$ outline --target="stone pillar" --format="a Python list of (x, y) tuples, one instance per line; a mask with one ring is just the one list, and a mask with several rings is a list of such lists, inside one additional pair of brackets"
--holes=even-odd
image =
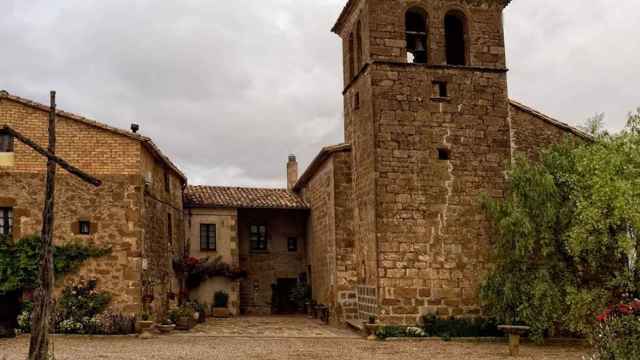
[(287, 164), (287, 186), (288, 190), (292, 190), (296, 183), (298, 179), (298, 165), (296, 157), (294, 154), (290, 155), (289, 156)]

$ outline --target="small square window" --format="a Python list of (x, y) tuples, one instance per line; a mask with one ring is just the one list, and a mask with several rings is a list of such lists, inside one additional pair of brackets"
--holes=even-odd
[(0, 236), (5, 236), (9, 237), (12, 233), (12, 227), (13, 219), (12, 208), (0, 208)]
[(79, 221), (79, 233), (82, 235), (90, 235), (91, 233), (91, 225), (90, 221)]
[(267, 229), (265, 225), (250, 225), (250, 238), (251, 250), (260, 252), (268, 250), (267, 239)]
[(216, 224), (200, 224), (200, 247), (201, 251), (216, 251)]
[(9, 134), (5, 133), (0, 133), (0, 152), (9, 152), (9, 153), (14, 151), (13, 141), (13, 137)]
[(289, 237), (287, 241), (288, 251), (291, 252), (297, 252), (298, 248), (298, 239), (295, 237)]
[(170, 213), (168, 213), (167, 216), (167, 232), (169, 243), (172, 244), (173, 242), (173, 226), (172, 217)]
[(435, 98), (439, 98), (444, 99), (449, 97), (447, 82), (445, 81), (433, 81), (433, 88), (432, 97)]
[(169, 173), (166, 171), (165, 170), (164, 177), (164, 182), (165, 190), (168, 194), (171, 190), (171, 185)]
[(446, 161), (450, 160), (450, 157), (451, 153), (450, 149), (444, 148), (439, 148), (438, 151), (438, 159), (442, 161)]

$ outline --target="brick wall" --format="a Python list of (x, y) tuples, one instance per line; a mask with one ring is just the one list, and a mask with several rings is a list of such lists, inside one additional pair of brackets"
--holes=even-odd
[[(57, 155), (63, 158), (75, 166), (95, 176), (106, 174), (139, 174), (141, 159), (139, 148), (140, 142), (131, 138), (106, 131), (62, 116), (57, 117)], [(48, 112), (3, 98), (0, 102), (0, 125), (8, 125), (39, 144), (46, 148), (48, 143)], [(16, 166), (11, 170), (17, 172), (46, 172), (46, 163), (41, 156), (25, 145), (15, 141)]]
[[(171, 187), (169, 193), (164, 190), (163, 182), (166, 165), (152, 154), (139, 139), (79, 121), (65, 115), (59, 115), (57, 119), (57, 154), (75, 166), (104, 181), (102, 187), (94, 188), (58, 168), (56, 196), (56, 221), (53, 241), (60, 243), (77, 239), (84, 242), (93, 241), (100, 245), (107, 245), (113, 248), (112, 255), (86, 262), (77, 274), (68, 275), (56, 288), (78, 279), (98, 278), (100, 289), (110, 291), (114, 296), (113, 309), (134, 313), (141, 311), (142, 280), (145, 263), (149, 270), (146, 276), (161, 284), (157, 286), (156, 309), (160, 311), (168, 306), (167, 293), (177, 289), (170, 262), (171, 256), (184, 251), (184, 230), (182, 204), (182, 184), (177, 174), (170, 169)], [(14, 238), (40, 233), (46, 160), (31, 149), (15, 140), (15, 165), (0, 168), (0, 204), (14, 208), (15, 217)], [(47, 146), (48, 111), (4, 97), (0, 99), (0, 126), (6, 124), (43, 146)], [(91, 221), (92, 235), (78, 235), (79, 220)], [(167, 238), (169, 212), (172, 214), (174, 240), (170, 244)], [(152, 174), (153, 182), (149, 187), (144, 184), (147, 172)]]

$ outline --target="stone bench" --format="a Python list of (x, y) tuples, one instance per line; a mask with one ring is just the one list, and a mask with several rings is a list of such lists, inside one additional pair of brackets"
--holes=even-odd
[(497, 327), (501, 331), (508, 334), (509, 342), (509, 347), (510, 355), (515, 357), (519, 355), (520, 338), (527, 333), (530, 329), (530, 327), (526, 326), (505, 325), (501, 325)]

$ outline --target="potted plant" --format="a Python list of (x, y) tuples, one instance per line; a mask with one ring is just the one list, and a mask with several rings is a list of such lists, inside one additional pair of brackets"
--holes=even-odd
[(231, 313), (228, 308), (228, 304), (229, 296), (227, 292), (223, 291), (217, 291), (214, 295), (213, 307), (212, 314), (213, 312), (213, 317), (218, 318), (226, 318), (231, 316)]
[(196, 322), (195, 312), (192, 307), (182, 305), (184, 306), (180, 307), (171, 311), (170, 314), (170, 318), (175, 324), (175, 329), (180, 330), (187, 331), (195, 326)]
[(138, 333), (142, 333), (147, 332), (152, 327), (154, 323), (151, 319), (151, 315), (147, 312), (142, 312), (144, 313), (140, 314), (139, 318), (136, 322), (136, 329)]
[(165, 334), (169, 333), (175, 329), (176, 325), (169, 319), (165, 319), (158, 325), (156, 327), (160, 332)]

